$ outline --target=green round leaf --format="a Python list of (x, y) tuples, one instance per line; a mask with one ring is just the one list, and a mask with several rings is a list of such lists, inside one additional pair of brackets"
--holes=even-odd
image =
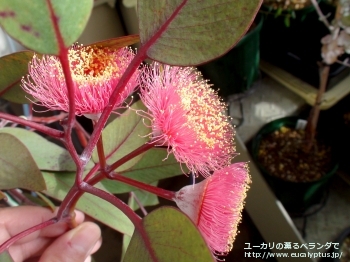
[(25, 189), (36, 191), (44, 190), (46, 187), (45, 182), (41, 173), (33, 158), (27, 148), (15, 137), (9, 134), (1, 133), (0, 136), (0, 145), (1, 143), (0, 152), (0, 189), (24, 188)]
[(30, 103), (30, 101), (36, 101), (33, 97), (25, 92), (20, 86), (22, 77), (28, 74), (28, 64), (31, 60), (35, 52), (29, 51), (21, 51), (23, 52), (14, 53), (0, 58), (0, 97), (11, 102), (19, 103), (24, 104)]
[(143, 235), (137, 230), (135, 230), (124, 258), (124, 262), (132, 262), (136, 261), (149, 262), (165, 262), (172, 261), (191, 262), (195, 261), (206, 262), (214, 262), (215, 260), (201, 234), (191, 220), (187, 216), (177, 209), (170, 207), (161, 207), (148, 215), (143, 219), (142, 224), (145, 234)]
[(67, 150), (47, 140), (41, 136), (36, 133), (27, 130), (22, 128), (15, 128), (8, 127), (0, 129), (0, 133), (7, 133), (12, 135), (19, 139), (26, 147), (30, 152), (40, 170), (61, 171), (75, 171), (76, 169), (75, 164)]
[[(240, 39), (248, 29), (261, 4), (262, 0), (204, 0), (200, 1), (194, 0), (174, 0), (170, 1), (164, 0), (139, 0), (138, 5), (139, 27), (141, 43), (144, 44), (147, 42), (151, 45), (147, 52), (149, 58), (168, 64), (184, 66), (201, 64), (222, 55), (232, 48)], [(172, 15), (175, 11), (179, 11), (176, 15)]]
[[(73, 1), (69, 0), (0, 0), (0, 24), (7, 32), (10, 35), (16, 39), (25, 46), (40, 53), (58, 54), (61, 47), (68, 47), (76, 41), (82, 32), (89, 18), (93, 4), (93, 0), (77, 0)], [(60, 47), (60, 37), (64, 41)], [(59, 33), (55, 32), (55, 27), (58, 27)]]

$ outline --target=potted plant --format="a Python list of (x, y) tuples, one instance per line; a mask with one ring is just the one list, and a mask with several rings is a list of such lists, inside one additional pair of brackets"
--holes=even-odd
[[(290, 4), (295, 1), (265, 1), (260, 11), (264, 16), (264, 23), (261, 33), (261, 59), (279, 68), (280, 68), (313, 87), (318, 88), (320, 84), (318, 61), (322, 59), (319, 50), (322, 46), (320, 39), (329, 33), (329, 29), (319, 22), (319, 12), (312, 3), (312, 1), (297, 1), (299, 9), (295, 10), (296, 4)], [(327, 91), (335, 86), (348, 75), (350, 71), (349, 67), (339, 63), (333, 63), (330, 68), (327, 84)], [(335, 17), (337, 6), (329, 1), (322, 0), (318, 1), (317, 8), (324, 13), (331, 22)], [(348, 55), (339, 56), (340, 60), (344, 60)]]
[(338, 167), (338, 160), (335, 153), (332, 151), (333, 147), (332, 140), (328, 138), (329, 132), (324, 132), (314, 142), (310, 151), (305, 151), (305, 129), (301, 129), (306, 120), (296, 117), (287, 117), (275, 120), (262, 127), (252, 141), (252, 156), (262, 173), (280, 201), (289, 212), (295, 215), (303, 214), (310, 206), (320, 203), (329, 184), (330, 180), (335, 173)]
[(306, 121), (296, 118), (286, 118), (273, 121), (262, 128), (254, 139), (253, 144), (253, 156), (275, 191), (277, 195), (289, 211), (301, 213), (313, 204), (320, 202), (321, 197), (327, 183), (338, 167), (337, 158), (334, 148), (328, 134), (322, 134), (322, 129), (317, 131), (321, 100), (326, 89), (331, 64), (339, 61), (340, 56), (347, 51), (348, 41), (347, 26), (342, 23), (343, 19), (339, 5), (337, 13), (331, 26), (321, 11), (316, 0), (312, 0), (318, 14), (329, 30), (330, 34), (322, 38), (322, 45), (321, 54), (323, 59), (319, 64), (319, 72), (320, 84), (313, 108), (312, 108)]

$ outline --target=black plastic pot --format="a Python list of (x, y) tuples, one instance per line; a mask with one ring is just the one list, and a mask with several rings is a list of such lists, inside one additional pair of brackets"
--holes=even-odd
[(258, 15), (255, 20), (251, 29), (239, 42), (233, 49), (223, 56), (203, 65), (197, 67), (202, 73), (205, 78), (210, 80), (210, 83), (214, 84), (213, 88), (218, 90), (220, 96), (225, 97), (232, 94), (243, 93), (249, 89), (259, 75), (260, 51), (259, 45), (260, 41), (260, 32), (263, 22), (262, 16)]
[(297, 214), (301, 214), (312, 205), (320, 203), (329, 184), (330, 180), (338, 168), (338, 164), (336, 162), (330, 171), (319, 180), (311, 182), (292, 182), (280, 179), (280, 178), (270, 175), (260, 163), (258, 159), (258, 151), (261, 140), (267, 135), (279, 129), (283, 126), (294, 128), (299, 118), (297, 117), (287, 117), (285, 118), (277, 119), (265, 125), (254, 138), (252, 142), (252, 156), (257, 165), (276, 196), (290, 213)]

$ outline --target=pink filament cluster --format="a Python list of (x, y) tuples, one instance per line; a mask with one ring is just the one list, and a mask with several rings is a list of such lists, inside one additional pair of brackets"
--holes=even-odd
[[(82, 115), (97, 114), (101, 113), (108, 103), (111, 95), (118, 82), (133, 58), (135, 54), (128, 48), (122, 48), (118, 50), (113, 50), (105, 47), (89, 46), (87, 47), (74, 45), (69, 51), (69, 55), (70, 68), (75, 88), (75, 102), (76, 106), (75, 111), (75, 115)], [(29, 66), (29, 75), (22, 79), (22, 87), (26, 92), (30, 94), (44, 106), (52, 110), (62, 110), (68, 112), (69, 108), (67, 87), (61, 64), (58, 58), (54, 56), (44, 55), (41, 59), (35, 54)], [(138, 72), (136, 72), (128, 83), (124, 91), (119, 94), (118, 102), (114, 108), (120, 107), (125, 100), (135, 89), (138, 84)]]
[(187, 166), (193, 174), (202, 174), (205, 178), (213, 171), (220, 169), (229, 164), (235, 153), (234, 142), (233, 143), (234, 131), (225, 114), (226, 106), (219, 98), (217, 94), (194, 68), (186, 67), (174, 67), (153, 63), (149, 68), (145, 70), (141, 76), (141, 98), (149, 111), (149, 117), (152, 123), (152, 141), (158, 145), (163, 145), (168, 146), (169, 153), (173, 153), (178, 161), (187, 165)]
[(247, 189), (249, 188), (248, 184), (251, 182), (246, 163), (236, 163), (215, 172), (212, 176), (197, 184), (186, 186), (176, 193), (175, 201), (181, 210), (188, 215), (198, 228), (214, 254), (219, 255), (225, 255), (231, 250), (237, 233), (237, 228), (240, 221)]

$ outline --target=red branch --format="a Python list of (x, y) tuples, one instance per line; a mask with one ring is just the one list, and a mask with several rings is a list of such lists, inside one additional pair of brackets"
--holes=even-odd
[(149, 192), (165, 199), (173, 201), (175, 197), (175, 192), (166, 190), (161, 188), (157, 187), (147, 184), (141, 182), (118, 174), (115, 174), (109, 177), (112, 179), (130, 185), (142, 190)]
[(44, 123), (49, 124), (58, 121), (62, 120), (67, 117), (67, 113), (63, 112), (61, 112), (59, 113), (61, 114), (48, 117), (41, 117), (33, 116), (29, 119), (31, 120), (38, 123)]
[(106, 169), (106, 172), (111, 172), (119, 167), (130, 160), (141, 154), (154, 147), (154, 144), (150, 143), (146, 143), (141, 146), (123, 157), (112, 164)]
[(112, 194), (102, 190), (94, 187), (88, 184), (89, 183), (82, 182), (81, 187), (81, 189), (85, 192), (89, 193), (107, 201), (112, 204), (124, 213), (133, 223), (136, 228), (139, 228), (141, 223), (141, 218), (126, 204), (118, 198)]
[(50, 136), (54, 138), (61, 139), (64, 137), (64, 132), (48, 127), (44, 125), (33, 122), (20, 117), (15, 116), (1, 112), (0, 113), (0, 119), (5, 119), (18, 124), (32, 128), (42, 133)]
[(49, 220), (32, 227), (21, 232), (16, 235), (15, 235), (0, 245), (0, 254), (9, 248), (12, 244), (21, 239), (38, 230), (40, 230), (46, 227), (54, 224), (58, 222), (57, 218), (53, 218)]
[[(68, 119), (64, 126), (64, 132), (65, 134), (64, 139), (64, 143), (66, 147), (73, 159), (78, 168), (78, 169), (82, 169), (87, 162), (82, 163), (74, 147), (71, 136), (72, 130), (74, 126), (75, 120), (75, 86), (72, 77), (70, 69), (70, 65), (68, 55), (68, 47), (66, 47), (58, 24), (59, 18), (55, 15), (51, 1), (52, 0), (46, 0), (49, 9), (51, 21), (54, 28), (56, 39), (58, 44), (59, 54), (59, 58), (62, 65), (62, 68), (65, 78), (67, 89), (69, 105)], [(76, 177), (76, 182), (78, 183), (82, 181), (82, 172), (78, 173), (78, 171)]]

